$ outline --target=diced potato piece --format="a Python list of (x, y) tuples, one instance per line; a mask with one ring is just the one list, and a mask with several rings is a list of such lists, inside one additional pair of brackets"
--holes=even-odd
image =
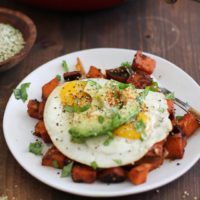
[(152, 74), (155, 68), (156, 64), (155, 60), (151, 58), (150, 57), (143, 54), (142, 55), (142, 51), (137, 51), (137, 53), (135, 55), (132, 66), (133, 66), (133, 68), (143, 71), (149, 74)]
[(178, 119), (178, 124), (181, 128), (187, 137), (189, 137), (195, 133), (195, 132), (199, 127), (200, 126), (194, 115), (192, 113), (188, 113), (184, 115), (183, 118), (182, 117), (179, 121)]

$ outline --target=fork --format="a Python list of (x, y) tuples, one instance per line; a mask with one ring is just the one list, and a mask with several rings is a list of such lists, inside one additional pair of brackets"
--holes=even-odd
[[(197, 120), (200, 124), (200, 112), (188, 104), (189, 103), (184, 102), (181, 100), (175, 97), (174, 99), (174, 103), (179, 107), (186, 112), (190, 112), (190, 113), (194, 114), (197, 119)], [(172, 92), (165, 88), (163, 88), (159, 87), (160, 91), (164, 94), (167, 94), (172, 93)]]

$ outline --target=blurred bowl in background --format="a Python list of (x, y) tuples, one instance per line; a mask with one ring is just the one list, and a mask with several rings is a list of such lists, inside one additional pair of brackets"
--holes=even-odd
[(87, 11), (96, 10), (100, 9), (107, 8), (117, 5), (125, 1), (126, 0), (16, 0), (14, 1), (25, 3), (29, 5), (45, 8), (50, 9), (58, 10), (77, 11)]
[(33, 46), (36, 39), (37, 33), (36, 28), (33, 22), (29, 17), (22, 13), (21, 12), (5, 8), (0, 8), (0, 23), (7, 24), (8, 24), (17, 29), (22, 33), (25, 43), (24, 47), (22, 48), (20, 52), (11, 57), (4, 61), (0, 62), (0, 72), (5, 71), (13, 67), (25, 58)]

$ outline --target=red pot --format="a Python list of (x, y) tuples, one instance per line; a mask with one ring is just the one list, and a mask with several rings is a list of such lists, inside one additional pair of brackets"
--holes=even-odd
[(16, 1), (24, 3), (35, 6), (51, 9), (58, 10), (78, 11), (84, 11), (95, 10), (104, 8), (108, 8), (121, 3), (125, 1), (126, 0), (16, 0)]

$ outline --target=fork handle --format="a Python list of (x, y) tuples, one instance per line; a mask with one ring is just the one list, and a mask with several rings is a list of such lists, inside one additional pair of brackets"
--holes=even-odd
[(189, 112), (195, 115), (195, 116), (199, 121), (200, 119), (200, 112), (198, 111), (194, 108), (190, 106), (189, 107), (188, 112)]

